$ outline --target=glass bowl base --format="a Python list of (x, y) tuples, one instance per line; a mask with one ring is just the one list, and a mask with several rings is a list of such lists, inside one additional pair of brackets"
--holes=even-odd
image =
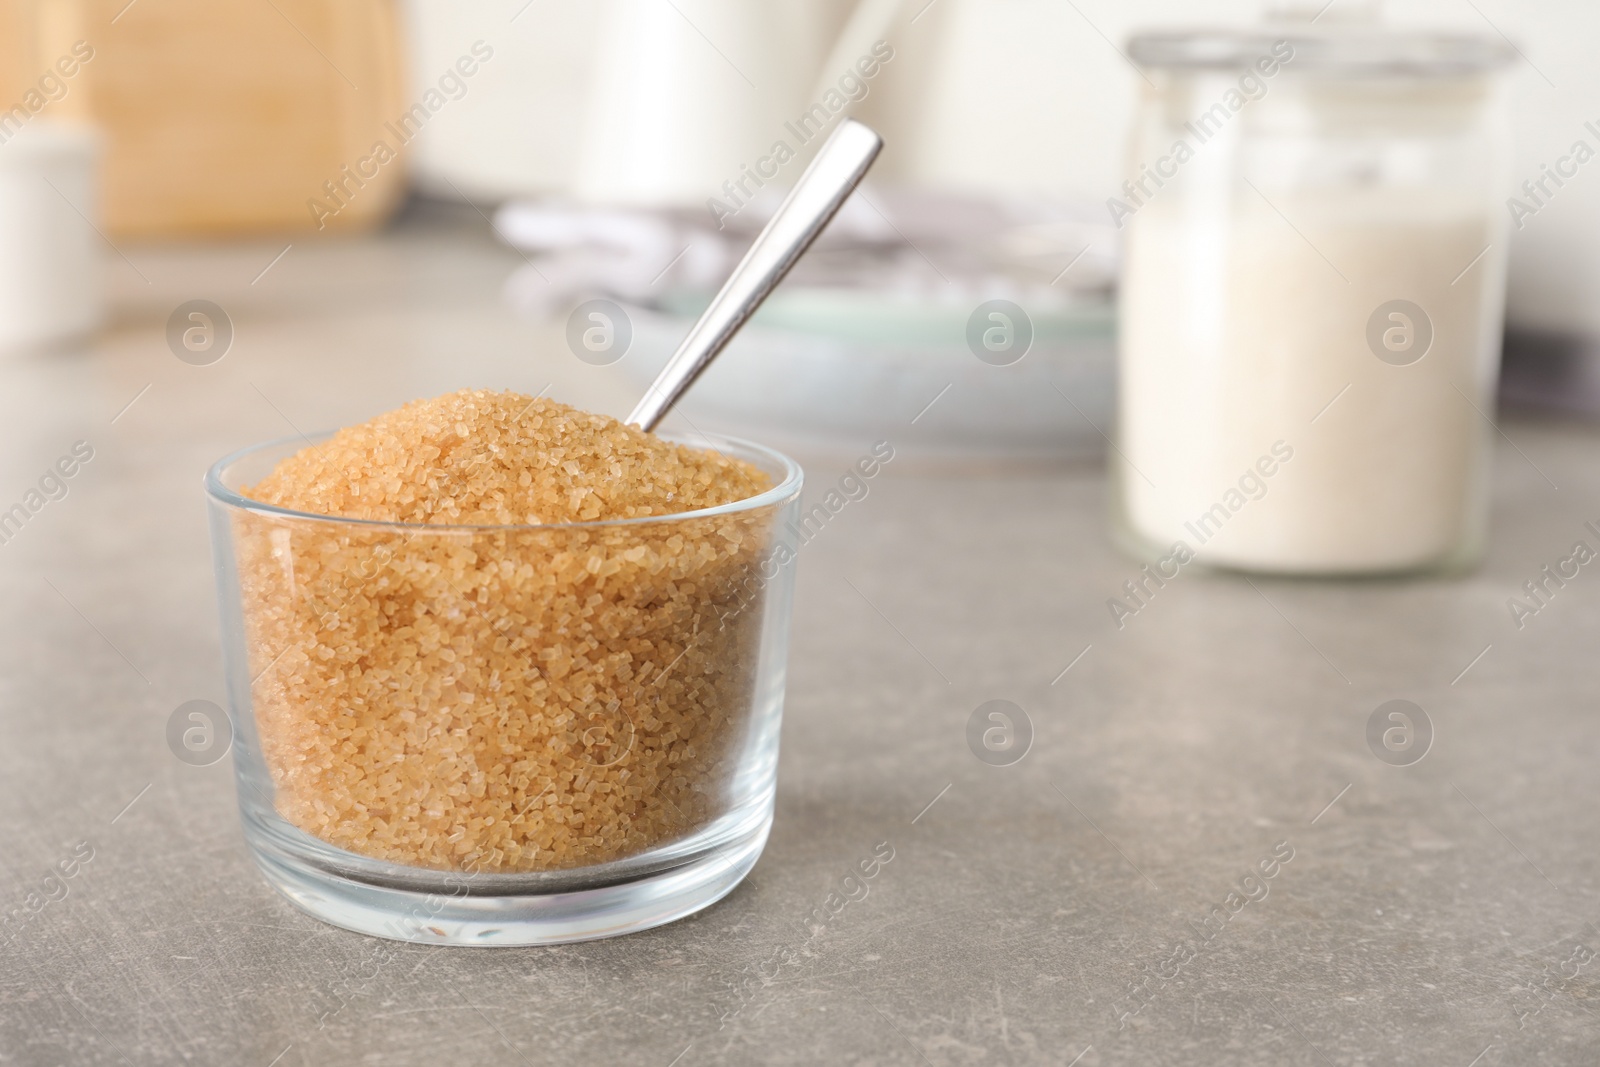
[[(251, 842), (254, 858), (269, 883), (303, 911), (332, 925), (372, 936), (415, 943), (464, 946), (507, 947), (566, 943), (611, 937), (650, 929), (696, 913), (730, 893), (757, 863), (771, 826), (771, 811), (748, 833), (682, 864), (620, 882), (577, 890), (482, 893), (441, 889), (435, 893), (341, 876), (282, 850)], [(452, 884), (448, 872), (440, 872), (440, 882)]]

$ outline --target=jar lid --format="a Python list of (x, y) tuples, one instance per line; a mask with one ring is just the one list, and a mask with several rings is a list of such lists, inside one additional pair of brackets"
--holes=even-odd
[(0, 167), (11, 165), (33, 166), (42, 161), (70, 160), (92, 162), (100, 150), (101, 139), (96, 129), (87, 124), (38, 118), (14, 130), (6, 125), (0, 125)]
[[(1135, 63), (1148, 68), (1239, 70), (1265, 57), (1283, 62), (1284, 69), (1338, 75), (1365, 76), (1456, 76), (1488, 73), (1508, 65), (1519, 54), (1510, 42), (1468, 33), (1402, 31), (1366, 27), (1318, 31), (1300, 24), (1239, 30), (1207, 29), (1158, 31), (1135, 34), (1130, 40), (1128, 53)], [(1285, 61), (1280, 53), (1285, 43), (1293, 49), (1292, 60)]]

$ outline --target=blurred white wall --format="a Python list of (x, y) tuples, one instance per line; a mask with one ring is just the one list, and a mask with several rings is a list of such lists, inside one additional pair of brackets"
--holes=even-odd
[[(977, 0), (906, 0), (906, 15), (892, 37), (897, 57), (874, 82), (860, 114), (881, 127), (890, 141), (876, 178), (924, 186), (1103, 200), (1121, 180), (1124, 133), (1136, 94), (1136, 76), (1118, 51), (1133, 30), (1154, 26), (1251, 22), (1262, 7), (1256, 0), (1216, 0), (1202, 5), (1176, 0)], [(468, 10), (440, 0), (406, 0), (418, 82), (429, 82), (478, 36), (497, 49), (470, 93), (430, 124), (413, 160), (424, 188), (495, 197), (571, 191), (594, 86), (600, 22), (597, 0), (486, 0)], [(1585, 0), (1393, 0), (1385, 6), (1392, 22), (1506, 34), (1529, 59), (1514, 74), (1517, 180), (1565, 153), (1579, 136), (1600, 149), (1600, 138), (1583, 129), (1584, 120), (1600, 121), (1600, 68), (1591, 55), (1600, 38), (1600, 4)], [(1510, 317), (1516, 324), (1600, 333), (1600, 169), (1599, 160), (1573, 180), (1513, 237)], [(841, 15), (850, 0), (815, 0)], [(688, 12), (694, 0), (676, 0)]]
[[(652, 137), (697, 136), (699, 151), (716, 156), (702, 166), (706, 198), (755, 151), (767, 148), (783, 94), (801, 96), (850, 6), (850, 0), (542, 0), (482, 0), (466, 6), (439, 0), (404, 0), (413, 78), (419, 87), (433, 83), (476, 40), (483, 39), (496, 53), (473, 80), (467, 96), (442, 110), (413, 145), (412, 167), (418, 186), (431, 193), (493, 199), (519, 195), (568, 194), (579, 185), (634, 200), (641, 170), (648, 170)], [(649, 78), (696, 79), (692, 90), (712, 103), (720, 93), (728, 104), (721, 116), (741, 128), (731, 136), (715, 136), (717, 115), (707, 108), (699, 129), (682, 130), (689, 116), (674, 115), (663, 94), (650, 95)], [(585, 137), (596, 113), (616, 122), (623, 115), (634, 125), (629, 145)], [(661, 178), (665, 186), (679, 187), (691, 176), (682, 168)], [(628, 54), (600, 53), (601, 36), (607, 36)], [(761, 54), (769, 42), (777, 54)]]
[(595, 0), (479, 0), (468, 6), (441, 0), (404, 0), (413, 83), (429, 86), (480, 38), (495, 51), (472, 80), (467, 96), (440, 111), (413, 145), (411, 162), (416, 183), (431, 194), (491, 199), (565, 189), (572, 179), (593, 77), (600, 13)]

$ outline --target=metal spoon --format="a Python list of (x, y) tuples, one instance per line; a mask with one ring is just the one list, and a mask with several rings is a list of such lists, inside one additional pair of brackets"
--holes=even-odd
[(883, 146), (882, 139), (874, 130), (852, 119), (845, 120), (828, 139), (734, 271), (626, 420), (651, 431), (707, 366), (720, 353), (825, 228), (868, 171)]

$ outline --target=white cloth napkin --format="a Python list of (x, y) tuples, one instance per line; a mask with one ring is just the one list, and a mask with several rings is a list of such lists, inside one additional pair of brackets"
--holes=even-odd
[[(787, 285), (873, 289), (901, 299), (960, 302), (999, 297), (1029, 301), (1035, 306), (1104, 298), (1114, 284), (1117, 265), (1117, 236), (1099, 205), (987, 200), (949, 194), (867, 188), (849, 200), (810, 254), (797, 265)], [(585, 206), (551, 200), (510, 201), (499, 209), (494, 222), (499, 236), (530, 259), (507, 280), (506, 294), (513, 304), (539, 316), (558, 313), (587, 298), (602, 296), (654, 307), (671, 293), (715, 291), (781, 200), (773, 190), (718, 228), (709, 212), (664, 212)]]

